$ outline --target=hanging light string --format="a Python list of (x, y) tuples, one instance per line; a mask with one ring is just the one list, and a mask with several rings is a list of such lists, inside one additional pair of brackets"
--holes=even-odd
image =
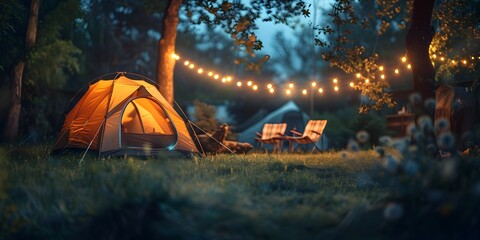
[[(202, 75), (219, 82), (240, 88), (244, 88), (256, 92), (264, 91), (269, 94), (275, 94), (282, 93), (288, 96), (292, 96), (298, 93), (303, 95), (307, 95), (310, 93), (317, 93), (321, 95), (327, 92), (332, 92), (337, 93), (347, 85), (340, 85), (340, 82), (345, 83), (345, 81), (341, 81), (337, 78), (333, 78), (330, 85), (326, 84), (321, 84), (314, 81), (297, 86), (294, 80), (282, 85), (274, 84), (273, 82), (267, 83), (259, 83), (253, 80), (237, 80), (231, 75), (224, 75), (212, 70), (208, 70), (189, 60), (184, 60), (182, 65), (188, 69)], [(376, 78), (380, 81), (385, 81), (392, 76), (396, 77), (400, 76), (401, 71), (411, 70), (411, 65), (405, 55), (399, 59), (402, 66), (388, 69), (382, 65), (379, 66), (375, 74), (365, 75), (356, 72), (354, 80), (348, 82), (348, 87), (356, 89), (363, 84), (371, 84)], [(454, 66), (469, 67), (476, 61), (480, 60), (480, 56), (472, 56), (468, 58), (460, 59), (449, 59), (439, 54), (434, 54), (430, 57), (433, 65), (449, 63)], [(171, 57), (178, 61), (180, 60), (180, 56), (174, 53)]]

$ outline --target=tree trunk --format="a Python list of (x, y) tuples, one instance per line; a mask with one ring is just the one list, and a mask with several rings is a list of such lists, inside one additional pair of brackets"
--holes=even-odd
[[(434, 83), (435, 71), (431, 62), (428, 50), (434, 34), (431, 24), (431, 19), (435, 0), (414, 0), (413, 5), (412, 18), (412, 22), (406, 37), (406, 49), (408, 61), (411, 63), (413, 75), (413, 91), (421, 95), (423, 100), (434, 98)], [(427, 112), (423, 106), (423, 101), (420, 101), (414, 104), (414, 109), (417, 116), (428, 114), (433, 120), (433, 112)]]
[(159, 85), (159, 90), (168, 102), (173, 105), (174, 97), (174, 88), (173, 79), (175, 63), (175, 59), (172, 57), (175, 52), (175, 43), (176, 39), (177, 27), (179, 19), (178, 15), (180, 6), (183, 0), (170, 0), (166, 8), (163, 19), (163, 28), (160, 41), (159, 42), (159, 46), (157, 66), (157, 82)]
[[(18, 137), (21, 108), (22, 105), (21, 102), (22, 82), (25, 65), (25, 56), (22, 56), (16, 65), (12, 68), (12, 76), (13, 80), (11, 85), (10, 102), (9, 111), (7, 119), (6, 128), (4, 134), (5, 140), (11, 140)], [(37, 29), (39, 6), (39, 0), (32, 0), (27, 29), (25, 42), (26, 44), (26, 52), (35, 44)]]

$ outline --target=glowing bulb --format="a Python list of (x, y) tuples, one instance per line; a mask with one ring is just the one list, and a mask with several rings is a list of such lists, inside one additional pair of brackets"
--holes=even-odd
[(411, 64), (408, 64), (407, 67), (409, 69), (411, 69)]
[(383, 71), (384, 69), (383, 65), (382, 67), (381, 65), (379, 68), (380, 71)]
[(446, 59), (443, 57), (441, 57), (440, 60), (443, 61)]
[(293, 88), (294, 86), (294, 84), (293, 83), (289, 83), (288, 87), (289, 85), (289, 88)]
[(333, 80), (333, 84), (334, 82), (335, 84), (338, 83), (338, 79), (336, 78), (334, 78)]
[(351, 86), (349, 87), (354, 87), (354, 83), (352, 82), (351, 81), (349, 85)]
[(247, 84), (248, 86), (252, 86), (253, 82), (252, 84), (252, 81), (248, 81)]
[(203, 73), (203, 69), (201, 68), (196, 71), (200, 74), (202, 74)]
[(225, 77), (224, 76), (221, 80), (222, 83), (225, 83), (227, 81)]
[(319, 88), (318, 91), (319, 93), (323, 93), (324, 89), (323, 91), (323, 88)]
[(406, 62), (407, 58), (405, 57), (406, 56), (402, 57), (401, 61), (404, 62)]
[(438, 55), (434, 54), (432, 55), (433, 59), (436, 59), (438, 57), (436, 56)]
[(395, 74), (399, 74), (399, 70), (397, 69), (395, 69)]
[(227, 76), (226, 79), (229, 83), (230, 82), (232, 81), (232, 77), (231, 76)]
[(462, 62), (465, 66), (467, 64), (467, 60), (463, 60)]
[(369, 84), (367, 83), (369, 83), (369, 79), (365, 79), (365, 83)]
[(291, 90), (289, 89), (287, 89), (286, 92), (287, 95), (290, 95), (291, 94)]
[(214, 79), (218, 79), (219, 77), (218, 73), (217, 75), (216, 73), (214, 76)]
[(450, 62), (454, 65), (457, 63), (455, 62), (457, 61), (453, 60)]
[(189, 61), (185, 61), (184, 64), (186, 66), (190, 64), (190, 62)]
[(307, 94), (307, 90), (305, 89), (303, 89), (302, 92), (303, 95), (306, 95)]
[(211, 76), (209, 77), (213, 76), (213, 72), (208, 72), (208, 76)]
[(267, 87), (269, 89), (270, 89), (274, 86), (272, 84), (268, 84)]
[(317, 83), (316, 82), (312, 82), (311, 85), (312, 87), (316, 87)]
[(274, 88), (270, 88), (269, 91), (270, 93), (274, 93), (275, 92)]
[(190, 64), (189, 67), (191, 69), (192, 69), (196, 66), (194, 64)]
[(357, 78), (361, 78), (361, 74), (359, 73), (357, 73), (356, 76)]
[(176, 54), (174, 53), (171, 55), (173, 59), (178, 60), (179, 60), (180, 57)]
[(336, 86), (333, 88), (335, 89), (333, 90), (338, 92), (339, 91), (339, 87), (337, 86)]
[(241, 87), (242, 86), (242, 82), (238, 81), (237, 84), (238, 87)]
[(255, 85), (252, 87), (254, 91), (258, 90), (258, 86), (256, 85)]
[(475, 60), (475, 57), (472, 56), (471, 59), (474, 60)]
[(383, 73), (381, 76), (381, 79), (385, 79), (385, 75)]

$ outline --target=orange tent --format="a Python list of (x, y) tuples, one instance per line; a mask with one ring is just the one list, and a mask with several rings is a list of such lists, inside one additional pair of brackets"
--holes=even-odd
[[(126, 154), (143, 155), (154, 155), (164, 151), (188, 153), (199, 153), (198, 140), (191, 129), (189, 121), (181, 117), (159, 92), (156, 86), (143, 79), (131, 79), (124, 73), (118, 73), (111, 79), (100, 79), (90, 84), (86, 92), (66, 116), (57, 142), (54, 147), (54, 152), (72, 148), (77, 149), (96, 150), (101, 155), (122, 155)], [(132, 75), (137, 78), (142, 76)]]

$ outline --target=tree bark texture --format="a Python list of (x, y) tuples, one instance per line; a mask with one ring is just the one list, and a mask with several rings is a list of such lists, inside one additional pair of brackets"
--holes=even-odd
[(177, 27), (179, 20), (178, 13), (183, 0), (170, 0), (166, 8), (163, 19), (163, 28), (160, 41), (159, 42), (159, 46), (157, 66), (157, 82), (159, 85), (159, 90), (168, 102), (173, 105), (174, 97), (174, 81), (173, 81), (175, 62), (176, 61), (172, 56), (175, 52), (175, 44), (177, 31)]
[[(12, 70), (12, 76), (11, 74), (12, 81), (11, 85), (10, 102), (9, 111), (7, 119), (6, 128), (4, 132), (4, 136), (6, 140), (11, 140), (18, 137), (19, 129), (20, 116), (22, 103), (21, 104), (22, 82), (25, 66), (25, 55), (20, 58), (20, 59), (15, 65)], [(31, 5), (25, 41), (26, 47), (27, 52), (35, 43), (37, 30), (38, 16), (40, 0), (32, 0)]]
[[(435, 0), (414, 0), (413, 5), (412, 18), (412, 22), (406, 37), (406, 49), (408, 61), (411, 63), (413, 76), (413, 91), (421, 95), (423, 100), (431, 98), (435, 99), (434, 89), (435, 91), (434, 84), (435, 71), (430, 59), (429, 52), (429, 47), (433, 37), (434, 33), (431, 23), (432, 14), (435, 2)], [(423, 101), (414, 104), (414, 109), (417, 116), (421, 114), (431, 115), (433, 120), (433, 113), (427, 113), (423, 108)]]

